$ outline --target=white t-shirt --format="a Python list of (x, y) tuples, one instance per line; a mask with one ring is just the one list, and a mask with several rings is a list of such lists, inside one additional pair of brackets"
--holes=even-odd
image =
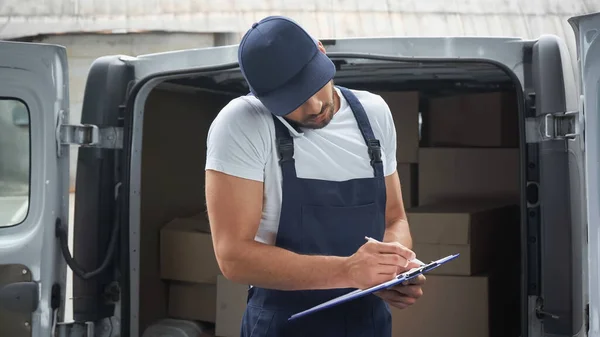
[[(254, 96), (243, 96), (234, 99), (222, 109), (211, 125), (207, 139), (207, 148), (206, 169), (214, 170), (239, 177), (264, 182), (264, 189), (262, 219), (255, 240), (274, 245), (279, 224), (282, 196), (282, 178), (276, 146), (275, 126), (272, 115), (266, 107)], [(340, 108), (327, 126), (321, 129), (304, 129), (299, 133), (282, 118), (278, 117), (288, 129), (294, 140), (294, 154), (297, 177), (302, 178), (341, 181), (374, 176), (365, 141), (359, 129), (353, 113), (341, 92), (336, 87), (340, 100)], [(381, 96), (365, 91), (352, 90), (363, 106), (368, 116), (374, 135), (381, 142), (384, 175), (388, 176), (396, 171), (396, 130), (389, 107)]]

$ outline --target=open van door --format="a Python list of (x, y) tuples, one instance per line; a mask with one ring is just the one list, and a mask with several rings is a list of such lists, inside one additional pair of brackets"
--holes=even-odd
[(56, 222), (68, 223), (68, 194), (69, 158), (68, 151), (60, 152), (59, 129), (60, 121), (68, 119), (68, 74), (66, 50), (58, 46), (24, 43), (0, 42), (0, 336), (22, 337), (29, 336), (50, 337), (64, 311), (62, 306), (66, 277), (66, 265), (61, 253), (55, 231)]
[(586, 128), (584, 136), (585, 146), (585, 162), (587, 189), (587, 239), (587, 255), (583, 255), (583, 261), (587, 266), (587, 277), (583, 280), (589, 293), (589, 305), (586, 309), (589, 316), (589, 336), (600, 336), (600, 164), (600, 127), (600, 13), (573, 17), (569, 21), (574, 30), (577, 43), (577, 49), (580, 74), (580, 109), (583, 113)]

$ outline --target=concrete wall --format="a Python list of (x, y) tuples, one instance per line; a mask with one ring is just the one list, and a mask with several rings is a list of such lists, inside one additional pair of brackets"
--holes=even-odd
[[(96, 58), (107, 55), (123, 54), (133, 56), (151, 53), (183, 49), (209, 47), (215, 45), (215, 34), (203, 33), (188, 34), (184, 33), (145, 33), (141, 34), (113, 34), (109, 35), (93, 34), (59, 35), (40, 38), (33, 41), (61, 45), (67, 48), (69, 71), (70, 99), (70, 123), (79, 123), (81, 118), (81, 112), (87, 77), (91, 64)], [(74, 189), (77, 154), (77, 147), (71, 147), (71, 162), (70, 169), (71, 189)], [(216, 35), (218, 42), (225, 38), (221, 35)]]

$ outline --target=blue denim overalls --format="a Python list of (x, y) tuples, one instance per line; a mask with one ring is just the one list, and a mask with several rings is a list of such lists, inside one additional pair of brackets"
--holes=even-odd
[[(365, 151), (369, 152), (375, 177), (354, 179), (340, 182), (297, 178), (295, 168), (293, 140), (285, 126), (275, 117), (276, 138), (283, 181), (283, 197), (280, 220), (275, 245), (300, 254), (350, 256), (365, 242), (365, 235), (382, 241), (385, 229), (386, 190), (379, 141), (375, 139), (369, 120), (361, 104), (351, 91), (342, 87), (338, 87), (348, 102), (367, 145)], [(294, 314), (346, 293), (354, 289), (311, 290), (305, 291), (283, 291), (253, 287), (249, 291), (247, 308), (244, 315), (241, 328), (241, 337), (272, 337), (277, 336), (338, 337), (387, 337), (391, 336), (391, 317), (388, 305), (373, 294), (291, 321), (287, 319)]]

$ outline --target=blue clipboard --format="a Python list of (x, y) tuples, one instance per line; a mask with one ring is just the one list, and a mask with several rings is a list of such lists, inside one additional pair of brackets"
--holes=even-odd
[(320, 311), (363, 296), (394, 286), (418, 276), (436, 268), (458, 257), (459, 253), (458, 254), (450, 255), (422, 266), (410, 270), (397, 276), (391, 280), (372, 287), (370, 288), (361, 290), (359, 289), (333, 299), (301, 312), (295, 314), (288, 318), (288, 321), (296, 319), (318, 311)]

